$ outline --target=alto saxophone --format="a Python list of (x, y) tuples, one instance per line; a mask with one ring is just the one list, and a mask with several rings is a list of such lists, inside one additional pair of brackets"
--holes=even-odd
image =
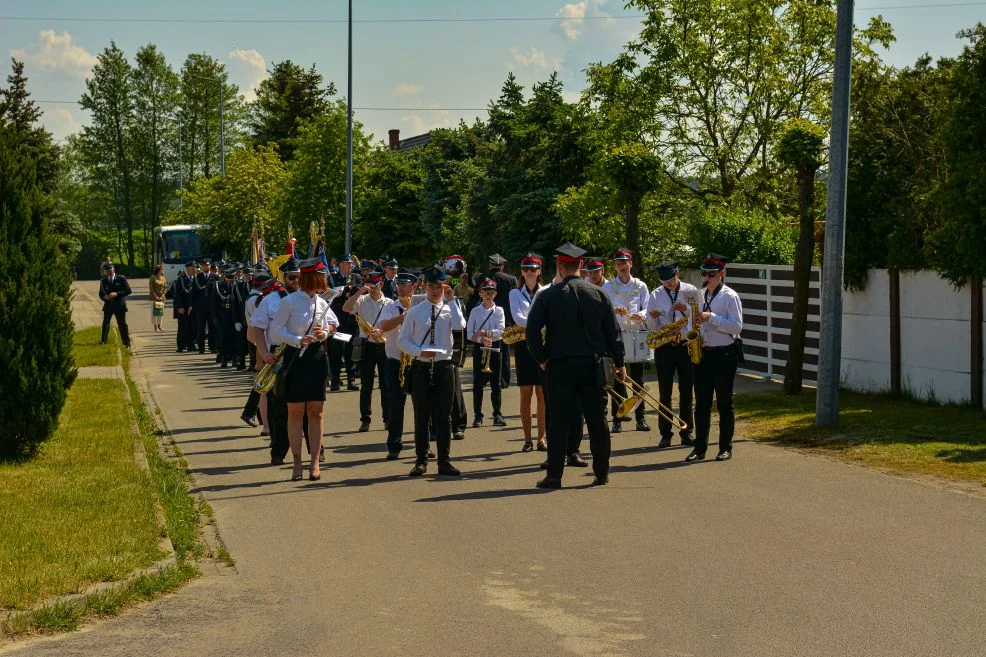
[[(406, 374), (409, 368), (411, 367), (413, 359), (410, 354), (402, 352), (401, 355), (399, 369), (399, 384), (401, 389), (404, 388), (406, 380)], [(400, 303), (404, 306), (405, 310), (410, 310), (412, 299), (411, 297), (400, 297)]]
[(666, 325), (655, 331), (649, 333), (646, 340), (648, 348), (655, 349), (662, 347), (669, 344), (674, 345), (678, 345), (681, 340), (681, 330), (686, 324), (688, 320), (687, 316), (683, 315), (682, 317)]
[(255, 391), (262, 394), (268, 392), (273, 389), (276, 380), (276, 376), (280, 369), (281, 361), (288, 345), (285, 343), (278, 346), (273, 353), (274, 358), (274, 362), (265, 364), (255, 377), (253, 386)]
[(692, 327), (686, 335), (685, 339), (689, 356), (693, 364), (698, 365), (702, 359), (702, 350), (703, 342), (700, 329), (702, 321), (699, 313), (698, 304), (695, 296), (691, 296), (688, 300), (692, 316)]

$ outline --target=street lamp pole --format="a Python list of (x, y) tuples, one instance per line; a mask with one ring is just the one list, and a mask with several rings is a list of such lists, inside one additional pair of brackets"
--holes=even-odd
[(182, 156), (183, 152), (182, 145), (182, 124), (180, 114), (176, 116), (178, 127), (178, 160), (179, 194), (179, 208), (183, 208), (183, 160)]
[(353, 123), (352, 58), (352, 0), (349, 0), (348, 29), (348, 59), (347, 122), (347, 162), (346, 185), (346, 214), (345, 237), (345, 250), (347, 254), (351, 252), (352, 230), (352, 197), (353, 175)]
[(836, 427), (839, 419), (839, 388), (841, 373), (842, 311), (842, 290), (847, 183), (849, 124), (854, 0), (838, 0), (830, 146), (830, 161), (821, 288), (821, 319), (819, 336), (818, 383), (816, 402), (816, 427)]

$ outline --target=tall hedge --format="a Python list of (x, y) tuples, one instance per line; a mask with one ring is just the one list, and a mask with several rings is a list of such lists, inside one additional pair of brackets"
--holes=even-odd
[(48, 227), (54, 203), (43, 189), (44, 176), (32, 151), (23, 140), (23, 132), (0, 117), (0, 369), (0, 459), (15, 459), (31, 456), (55, 431), (68, 389), (76, 375), (72, 353), (73, 327), (70, 308), (71, 276), (68, 266), (58, 251), (58, 239)]

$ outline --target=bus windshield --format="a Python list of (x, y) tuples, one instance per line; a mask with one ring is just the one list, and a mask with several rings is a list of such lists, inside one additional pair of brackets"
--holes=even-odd
[(199, 230), (173, 230), (161, 233), (163, 256), (165, 261), (187, 260), (209, 255), (207, 241)]

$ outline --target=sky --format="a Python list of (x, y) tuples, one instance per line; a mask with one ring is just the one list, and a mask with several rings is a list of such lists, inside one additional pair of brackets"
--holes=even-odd
[[(625, 9), (622, 0), (504, 0), (487, 4), (447, 0), (355, 0), (353, 34), (353, 97), (356, 117), (378, 141), (386, 140), (388, 129), (400, 129), (402, 138), (486, 116), (483, 110), (497, 95), (509, 71), (513, 71), (525, 88), (558, 70), (568, 99), (575, 99), (584, 86), (584, 68), (591, 62), (612, 60), (639, 30), (638, 9)], [(248, 100), (272, 63), (288, 59), (305, 66), (312, 65), (346, 97), (347, 3), (340, 0), (283, 0), (279, 3), (256, 0), (173, 0), (163, 3), (80, 0), (0, 0), (0, 51), (24, 61), (30, 90), (45, 112), (42, 121), (58, 140), (81, 129), (87, 114), (76, 105), (97, 54), (114, 39), (131, 60), (140, 46), (154, 42), (177, 72), (189, 52), (204, 52), (222, 61)], [(855, 13), (856, 25), (864, 25), (872, 15), (881, 14), (894, 26), (897, 41), (884, 56), (889, 63), (904, 67), (926, 52), (934, 57), (958, 55), (964, 43), (955, 33), (986, 19), (986, 0), (858, 0)], [(552, 19), (461, 22), (474, 19)]]

